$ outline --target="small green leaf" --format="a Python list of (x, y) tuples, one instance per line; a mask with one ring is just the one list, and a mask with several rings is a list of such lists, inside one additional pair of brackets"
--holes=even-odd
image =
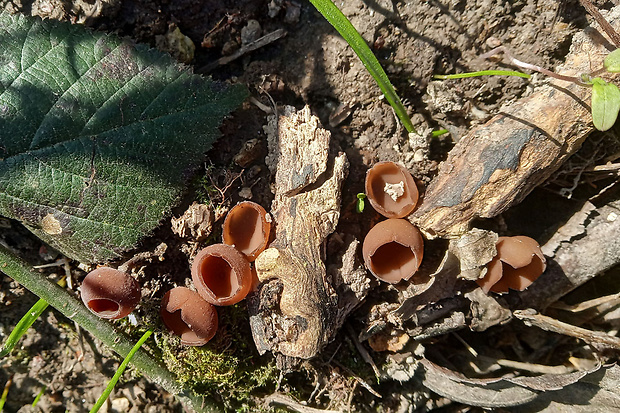
[(38, 393), (33, 401), (31, 405), (32, 408), (35, 408), (38, 403), (45, 392), (47, 388), (45, 385), (44, 385)]
[(593, 92), (592, 93), (592, 115), (595, 128), (601, 131), (605, 131), (611, 128), (616, 121), (620, 108), (620, 91), (615, 84), (607, 82), (600, 78), (594, 78), (592, 81)]
[(357, 195), (356, 212), (359, 213), (363, 213), (363, 212), (365, 208), (365, 202), (366, 194), (362, 193), (358, 193)]
[(85, 262), (99, 262), (109, 260), (134, 247), (166, 217), (178, 200), (190, 175), (204, 160), (204, 154), (219, 135), (218, 127), (223, 118), (246, 97), (245, 88), (227, 86), (191, 73), (190, 69), (175, 62), (169, 56), (111, 35), (87, 30), (82, 26), (3, 13), (0, 17), (0, 214), (21, 221), (38, 236), (70, 257)]
[(608, 72), (615, 73), (620, 72), (620, 49), (616, 49), (607, 55), (604, 61), (604, 67)]

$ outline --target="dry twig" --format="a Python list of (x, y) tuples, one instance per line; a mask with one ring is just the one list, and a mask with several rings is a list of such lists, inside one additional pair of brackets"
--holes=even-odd
[(540, 328), (544, 330), (553, 332), (581, 339), (591, 345), (600, 347), (601, 346), (620, 350), (620, 338), (603, 333), (589, 330), (566, 323), (560, 321), (550, 317), (540, 314), (535, 311), (531, 310), (518, 310), (513, 312), (514, 316), (523, 321), (527, 325), (532, 325)]

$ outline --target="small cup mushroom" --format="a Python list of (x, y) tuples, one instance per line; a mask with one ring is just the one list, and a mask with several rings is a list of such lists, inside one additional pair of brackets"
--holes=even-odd
[(246, 201), (238, 204), (230, 210), (223, 224), (223, 243), (233, 246), (246, 255), (250, 262), (254, 261), (259, 254), (265, 249), (268, 243), (269, 239), (271, 224), (271, 218), (262, 206), (250, 201)]
[(102, 318), (109, 319), (118, 319), (126, 316), (133, 311), (140, 301), (141, 295), (141, 288), (137, 281), (128, 274), (122, 271), (108, 267), (99, 267), (88, 274), (84, 279), (81, 286), (81, 297), (84, 303), (90, 311)]
[(205, 300), (214, 305), (222, 306), (235, 304), (244, 299), (251, 289), (253, 281), (249, 262), (246, 256), (230, 245), (224, 244), (214, 244), (203, 249), (196, 256), (191, 267), (192, 279), (197, 291)]
[(418, 201), (419, 193), (414, 180), (410, 173), (402, 166), (393, 162), (379, 162), (367, 171), (365, 183), (365, 190), (369, 201), (373, 208), (382, 215), (388, 218), (401, 218), (406, 216), (412, 212)]
[(364, 240), (362, 250), (365, 264), (374, 276), (383, 281), (394, 284), (412, 277), (419, 268), (423, 255), (423, 239), (419, 230), (405, 219), (388, 219), (377, 224), (369, 231)]
[(180, 337), (182, 344), (193, 346), (201, 346), (205, 344), (213, 338), (218, 328), (218, 319), (217, 312), (214, 306), (206, 301), (197, 293), (185, 287), (177, 287), (166, 292), (162, 300), (160, 311), (160, 315), (162, 320), (168, 329)]
[(499, 237), (496, 244), (497, 254), (487, 266), (487, 272), (483, 278), (476, 280), (480, 287), (487, 293), (490, 291), (497, 293), (507, 293), (509, 289), (522, 291), (531, 285), (546, 269), (546, 261), (544, 256), (538, 243), (531, 238), (524, 236), (515, 236), (511, 237)]

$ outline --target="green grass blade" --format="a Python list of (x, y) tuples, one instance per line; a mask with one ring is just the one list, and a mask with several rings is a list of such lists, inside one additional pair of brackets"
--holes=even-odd
[(315, 7), (325, 18), (342, 36), (360, 59), (373, 78), (374, 78), (390, 105), (392, 106), (403, 125), (409, 133), (415, 132), (413, 125), (403, 105), (394, 88), (390, 82), (385, 72), (365, 41), (346, 17), (334, 4), (331, 0), (309, 0)]
[(134, 355), (141, 347), (144, 343), (151, 335), (153, 332), (152, 330), (148, 330), (140, 339), (130, 351), (125, 358), (112, 378), (108, 384), (106, 388), (93, 407), (90, 411), (90, 413), (96, 413), (101, 407), (110, 394), (113, 389), (124, 372), (130, 361)]
[(33, 401), (33, 402), (31, 405), (32, 408), (36, 407), (36, 406), (45, 392), (47, 388), (46, 386), (43, 386)]
[(8, 393), (13, 381), (13, 376), (10, 376), (5, 385), (1, 395), (0, 398), (0, 413), (2, 413), (5, 404), (8, 397)]
[[(41, 315), (49, 305), (48, 302), (40, 298), (22, 318), (15, 327), (9, 336), (3, 347), (0, 351), (0, 358), (4, 357), (10, 353), (22, 337), (32, 325)], [(64, 276), (56, 283), (64, 288), (66, 285), (66, 280)]]
[(32, 307), (22, 318), (11, 332), (0, 353), (0, 358), (9, 354), (22, 337), (43, 312), (45, 311), (49, 304), (44, 299), (39, 299)]
[(469, 72), (465, 73), (444, 75), (434, 75), (433, 78), (442, 80), (451, 79), (458, 79), (474, 77), (485, 76), (514, 76), (528, 79), (532, 77), (525, 73), (517, 71), (493, 70), (485, 70), (483, 71)]
[(437, 130), (432, 132), (431, 135), (433, 137), (438, 137), (449, 133), (449, 131), (445, 129), (440, 129), (442, 130)]

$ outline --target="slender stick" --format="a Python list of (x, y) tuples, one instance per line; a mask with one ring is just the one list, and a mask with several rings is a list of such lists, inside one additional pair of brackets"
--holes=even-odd
[(586, 10), (597, 22), (610, 38), (616, 47), (620, 48), (620, 36), (606, 19), (603, 17), (599, 11), (593, 4), (590, 0), (580, 0), (580, 2)]
[(591, 345), (600, 345), (614, 349), (620, 349), (620, 338), (601, 332), (589, 330), (559, 321), (555, 319), (538, 313), (532, 310), (517, 310), (513, 312), (515, 317), (521, 320), (528, 325), (532, 325), (545, 330), (573, 337), (580, 339)]
[[(0, 270), (48, 303), (68, 318), (76, 322), (124, 358), (128, 355), (135, 344), (124, 335), (116, 331), (111, 323), (99, 318), (88, 310), (79, 300), (64, 289), (40, 274), (27, 263), (0, 244)], [(167, 391), (173, 394), (188, 410), (196, 412), (206, 412), (221, 411), (221, 409), (205, 398), (195, 394), (178, 383), (175, 376), (143, 349), (139, 349), (133, 359), (133, 364), (144, 374)]]

